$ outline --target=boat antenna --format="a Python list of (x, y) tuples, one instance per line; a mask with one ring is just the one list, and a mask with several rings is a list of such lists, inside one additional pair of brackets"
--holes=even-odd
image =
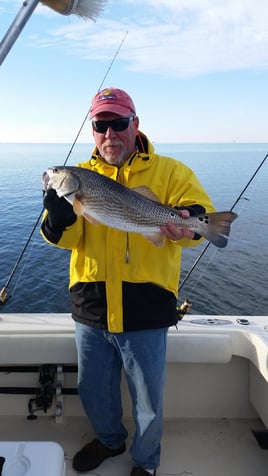
[[(58, 13), (65, 15), (69, 15), (74, 14), (85, 19), (90, 19), (95, 20), (103, 9), (103, 6), (106, 0), (41, 0), (41, 3), (56, 11)], [(20, 9), (12, 23), (7, 31), (0, 44), (0, 65), (1, 65), (23, 29), (39, 2), (39, 0), (24, 0)]]
[[(26, 251), (34, 233), (44, 212), (44, 207), (38, 217), (26, 242), (12, 270), (4, 286), (0, 292), (0, 304), (4, 304), (11, 297), (8, 293), (8, 287)], [(104, 77), (99, 86), (98, 91), (102, 88), (104, 82), (108, 75), (115, 60), (118, 55), (128, 33), (128, 31), (126, 31), (107, 69), (105, 73)], [(70, 156), (77, 141), (87, 119), (89, 114), (89, 109), (82, 123), (67, 155), (63, 165), (67, 165), (66, 164)]]
[[(247, 189), (254, 179), (257, 174), (260, 170), (264, 164), (268, 156), (268, 154), (266, 154), (262, 161), (258, 166), (245, 186), (239, 194), (237, 198), (230, 209), (230, 211), (233, 211), (237, 204), (241, 199)], [(192, 266), (182, 281), (178, 289), (179, 293), (180, 292), (201, 259), (211, 244), (211, 242), (208, 242), (194, 262)], [(191, 306), (191, 302), (186, 298), (179, 308), (177, 308), (177, 314), (180, 321), (183, 318), (186, 312), (188, 312)]]

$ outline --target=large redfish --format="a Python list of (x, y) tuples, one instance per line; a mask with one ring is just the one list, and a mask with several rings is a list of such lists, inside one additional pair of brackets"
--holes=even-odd
[(160, 227), (172, 222), (178, 227), (186, 227), (204, 237), (218, 247), (222, 248), (226, 246), (231, 224), (237, 216), (234, 212), (227, 211), (201, 214), (184, 219), (182, 218), (179, 210), (162, 204), (149, 188), (145, 186), (141, 186), (135, 189), (131, 189), (107, 177), (90, 170), (74, 166), (58, 166), (48, 169), (43, 175), (43, 180), (46, 189), (52, 188), (56, 190), (58, 196), (63, 197), (73, 205), (74, 212), (78, 215), (83, 215), (85, 219), (94, 224), (99, 223), (127, 232), (133, 232), (141, 234), (159, 247), (164, 245), (165, 237), (161, 232)]

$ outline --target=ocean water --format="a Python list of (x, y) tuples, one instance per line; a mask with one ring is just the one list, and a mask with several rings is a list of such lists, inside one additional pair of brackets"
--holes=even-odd
[[(40, 236), (38, 218), (42, 210), (41, 174), (49, 166), (63, 164), (71, 148), (69, 144), (0, 144), (0, 191), (1, 203), (0, 226), (0, 290), (9, 281), (8, 291), (10, 296), (9, 300), (0, 306), (0, 313), (70, 312), (70, 302), (68, 290), (69, 252), (49, 245)], [(200, 256), (207, 242), (194, 249), (185, 249), (183, 255), (181, 281), (190, 273), (180, 290), (179, 304), (187, 297), (192, 303), (192, 313), (216, 315), (268, 315), (268, 206), (268, 160), (267, 160), (237, 204), (234, 210), (239, 216), (232, 226), (232, 231), (227, 248), (219, 250), (210, 244), (200, 259)], [(230, 209), (268, 152), (268, 144), (155, 144), (155, 149), (160, 153), (182, 161), (193, 169), (208, 192), (218, 210)], [(70, 155), (67, 165), (72, 165), (81, 160), (87, 160), (93, 148), (93, 144), (77, 144)], [(14, 272), (18, 258), (20, 263)]]

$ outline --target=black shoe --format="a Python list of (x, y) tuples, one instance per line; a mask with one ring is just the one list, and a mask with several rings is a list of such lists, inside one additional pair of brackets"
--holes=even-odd
[(120, 447), (116, 449), (112, 449), (104, 445), (96, 439), (86, 445), (74, 456), (73, 461), (73, 469), (79, 472), (87, 472), (96, 468), (107, 458), (116, 456), (122, 454), (126, 448), (125, 443)]
[[(130, 476), (151, 476), (151, 474), (147, 471), (144, 469), (140, 467), (133, 467), (132, 472), (131, 470)], [(156, 471), (155, 469), (153, 475), (156, 476)]]

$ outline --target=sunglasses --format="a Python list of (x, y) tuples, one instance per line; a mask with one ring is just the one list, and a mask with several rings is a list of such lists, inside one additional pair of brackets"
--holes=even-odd
[(128, 127), (131, 120), (132, 122), (135, 118), (135, 116), (130, 116), (132, 117), (120, 117), (120, 118), (107, 121), (103, 120), (93, 120), (92, 122), (92, 126), (95, 132), (100, 133), (106, 133), (109, 127), (110, 127), (116, 132), (120, 132), (126, 130)]

